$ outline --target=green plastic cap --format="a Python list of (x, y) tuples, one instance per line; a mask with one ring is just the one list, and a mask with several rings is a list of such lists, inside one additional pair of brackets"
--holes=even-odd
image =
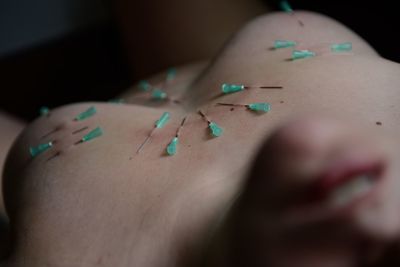
[(214, 122), (210, 122), (212, 123), (209, 123), (209, 128), (211, 132), (212, 136), (217, 137), (221, 136), (223, 132), (223, 129)]
[(91, 140), (101, 136), (103, 133), (102, 129), (99, 127), (96, 128), (90, 132), (81, 139), (82, 142), (87, 142)]
[(150, 90), (151, 86), (149, 82), (145, 80), (142, 80), (140, 81), (138, 87), (139, 85), (140, 90), (146, 92)]
[(75, 119), (77, 121), (81, 121), (86, 119), (96, 114), (97, 112), (96, 108), (92, 106), (93, 107), (91, 107), (85, 111), (76, 116)]
[(171, 81), (171, 80), (175, 79), (177, 72), (176, 68), (169, 68), (167, 71), (167, 75), (166, 79), (167, 81)]
[(51, 148), (53, 145), (53, 143), (52, 142), (48, 142), (50, 143), (41, 144), (36, 147), (30, 147), (29, 152), (30, 150), (30, 155), (33, 157), (35, 157), (40, 154)]
[(167, 98), (167, 93), (159, 89), (154, 89), (152, 93), (152, 98), (158, 100), (163, 100)]
[(293, 10), (289, 3), (287, 2), (289, 1), (284, 0), (282, 1), (280, 1), (280, 8), (285, 12), (289, 12), (287, 13), (293, 12)]
[(50, 109), (48, 107), (44, 106), (40, 108), (39, 112), (41, 116), (46, 116), (50, 113)]
[(158, 128), (162, 128), (166, 125), (170, 118), (170, 113), (168, 112), (164, 112), (162, 116), (161, 116), (159, 120), (157, 120), (155, 125), (157, 129)]
[(226, 94), (233, 93), (245, 90), (244, 85), (227, 84), (225, 83), (223, 84), (222, 84), (221, 88), (223, 93)]
[(172, 155), (171, 156), (176, 154), (177, 150), (177, 146), (179, 142), (177, 137), (174, 137), (170, 143), (167, 147), (167, 151), (168, 155)]
[(271, 109), (271, 105), (268, 103), (251, 103), (253, 104), (249, 104), (248, 107), (250, 110), (260, 112), (269, 112)]
[(298, 44), (294, 41), (280, 40), (276, 40), (274, 43), (274, 47), (275, 49), (284, 48), (294, 47)]
[(344, 42), (346, 43), (332, 44), (331, 47), (332, 52), (344, 52), (351, 51), (352, 49), (352, 43), (350, 42)]
[(294, 60), (298, 59), (302, 59), (316, 56), (317, 55), (313, 52), (308, 50), (294, 50), (292, 53), (292, 59)]

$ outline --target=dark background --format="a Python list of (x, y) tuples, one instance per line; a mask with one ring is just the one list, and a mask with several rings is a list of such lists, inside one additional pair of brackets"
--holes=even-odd
[[(138, 78), (130, 71), (121, 40), (115, 21), (112, 19), (72, 33), (66, 36), (11, 54), (0, 57), (0, 109), (30, 121), (36, 116), (40, 106), (45, 105), (53, 107), (72, 102), (96, 100), (108, 100), (129, 86)], [(364, 38), (384, 57), (400, 63), (400, 48), (397, 42), (398, 26), (398, 14), (391, 1), (381, 1), (372, 3), (351, 1), (310, 1), (292, 0), (290, 2), (293, 8), (310, 10), (322, 13), (339, 20)], [(277, 1), (267, 1), (271, 6), (277, 8)]]

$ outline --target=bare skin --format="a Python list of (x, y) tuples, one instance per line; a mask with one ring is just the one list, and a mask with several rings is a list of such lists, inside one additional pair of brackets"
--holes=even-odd
[[(171, 87), (171, 97), (181, 99), (180, 105), (170, 103), (148, 107), (143, 93), (129, 92), (124, 96), (131, 105), (119, 105), (103, 103), (85, 103), (66, 106), (54, 110), (49, 118), (40, 118), (28, 126), (12, 149), (5, 174), (5, 198), (13, 229), (11, 252), (3, 266), (131, 266), (158, 267), (199, 265), (212, 266), (266, 266), (324, 266), (344, 267), (364, 264), (354, 244), (368, 239), (368, 254), (378, 255), (369, 262), (379, 262), (386, 248), (399, 238), (400, 227), (399, 200), (395, 193), (398, 187), (398, 142), (394, 137), (399, 133), (400, 95), (398, 89), (400, 69), (397, 64), (380, 58), (363, 40), (335, 21), (313, 13), (297, 12), (306, 27), (300, 27), (290, 15), (280, 13), (259, 17), (244, 27), (211, 64), (185, 67), (179, 70), (177, 80)], [(385, 172), (379, 187), (368, 197), (342, 216), (333, 216), (339, 209), (330, 207), (328, 214), (306, 210), (311, 222), (303, 221), (303, 215), (290, 212), (284, 201), (293, 202), (291, 189), (306, 186), (330, 164), (342, 160), (350, 161), (385, 161)], [(269, 48), (276, 39), (297, 40), (301, 48), (315, 50), (319, 55), (312, 59), (289, 61), (291, 51), (287, 49), (274, 51)], [(224, 82), (254, 85), (282, 85), (282, 90), (249, 90), (231, 95), (219, 96), (219, 87)], [(273, 108), (268, 114), (256, 115), (243, 108), (231, 109), (214, 105), (221, 101), (231, 103), (269, 102)], [(165, 110), (171, 112), (171, 122), (164, 128), (158, 130), (139, 155), (136, 150), (146, 137), (156, 121)], [(165, 149), (185, 116), (189, 116), (181, 137), (178, 154), (172, 157), (165, 156)], [(87, 143), (74, 145), (85, 133), (70, 134), (84, 126), (104, 128), (104, 136)], [(210, 138), (205, 120), (196, 113), (200, 109), (225, 129), (224, 136), (216, 138)], [(55, 147), (31, 160), (26, 150), (30, 145), (57, 140)], [(327, 48), (329, 43), (352, 41), (354, 48), (351, 54), (332, 54)], [(97, 115), (83, 122), (73, 122), (71, 118), (93, 105), (99, 110)], [(290, 236), (296, 226), (304, 229), (305, 237)], [(42, 140), (41, 136), (59, 126), (61, 130)], [(248, 244), (249, 250), (237, 257), (237, 250)], [(317, 225), (320, 232), (305, 231), (309, 225)], [(337, 239), (322, 235), (328, 231), (337, 232)], [(308, 248), (298, 255), (292, 253), (301, 247)], [(162, 81), (162, 74), (151, 82)], [(256, 245), (260, 244), (263, 250), (259, 252)], [(286, 200), (277, 204), (276, 199)], [(350, 230), (357, 234), (347, 235)]]
[[(2, 176), (6, 156), (18, 134), (22, 131), (25, 125), (22, 121), (20, 121), (6, 113), (0, 112), (1, 137), (0, 140), (0, 173)], [(2, 257), (4, 253), (7, 249), (6, 245), (8, 241), (8, 218), (5, 212), (4, 203), (2, 195), (2, 182), (0, 185), (0, 257)]]
[(241, 28), (244, 23), (258, 15), (265, 13), (268, 9), (260, 0), (173, 0), (162, 2), (155, 0), (140, 1), (118, 0), (113, 2), (117, 15), (117, 19), (123, 35), (134, 77), (141, 78), (153, 74), (171, 66), (187, 64), (201, 60), (208, 60), (216, 55), (230, 36)]

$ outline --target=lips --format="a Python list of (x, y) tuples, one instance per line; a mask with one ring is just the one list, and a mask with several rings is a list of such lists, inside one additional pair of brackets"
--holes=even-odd
[(385, 166), (382, 160), (353, 160), (347, 159), (326, 169), (317, 176), (314, 180), (315, 182), (298, 198), (294, 198), (292, 203), (286, 209), (283, 219), (286, 223), (299, 225), (304, 224), (331, 219), (351, 214), (353, 209), (361, 202), (372, 197), (372, 193), (376, 191), (383, 177)]
[(338, 207), (342, 207), (363, 196), (370, 192), (382, 177), (384, 166), (383, 162), (380, 160), (372, 160), (360, 162), (348, 160), (348, 161), (339, 163), (325, 170), (318, 177), (312, 188), (310, 196), (313, 201), (319, 201), (327, 202), (329, 206)]

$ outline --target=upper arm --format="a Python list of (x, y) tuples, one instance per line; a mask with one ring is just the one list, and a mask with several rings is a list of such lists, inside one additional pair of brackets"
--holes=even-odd
[[(0, 124), (1, 128), (0, 135), (0, 171), (2, 179), (3, 177), (3, 170), (7, 154), (13, 142), (24, 126), (24, 123), (14, 118), (7, 114), (0, 112)], [(6, 247), (7, 239), (6, 239), (8, 228), (8, 219), (5, 211), (3, 197), (2, 183), (0, 183), (0, 259), (4, 254)]]
[[(11, 116), (0, 111), (0, 123), (1, 127), (0, 136), (0, 172), (3, 178), (3, 170), (7, 154), (10, 149), (13, 142), (24, 127), (24, 123)], [(4, 214), (4, 210), (3, 197), (2, 190), (1, 190), (0, 210), (0, 214)], [(2, 188), (0, 184), (0, 189)]]

